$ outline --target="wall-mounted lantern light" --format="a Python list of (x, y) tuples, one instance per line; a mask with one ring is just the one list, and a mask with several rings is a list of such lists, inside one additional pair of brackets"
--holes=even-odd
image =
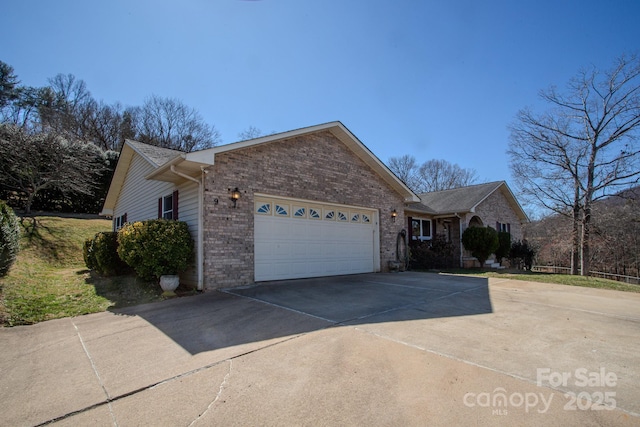
[(397, 216), (397, 212), (396, 209), (393, 209), (392, 213), (391, 211), (391, 216), (394, 223), (395, 221)]
[(237, 186), (231, 193), (231, 195), (230, 199), (233, 203), (233, 208), (236, 208), (236, 204), (238, 199), (240, 199), (241, 194)]

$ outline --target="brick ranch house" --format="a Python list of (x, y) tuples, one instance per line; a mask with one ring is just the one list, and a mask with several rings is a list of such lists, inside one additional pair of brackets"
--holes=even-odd
[(193, 267), (181, 275), (181, 282), (202, 289), (240, 286), (260, 281), (388, 271), (390, 261), (395, 261), (397, 236), (408, 225), (409, 217), (432, 222), (435, 232), (440, 215), (402, 182), (340, 122), (332, 122), (189, 153), (167, 149), (127, 140), (123, 146), (101, 214), (112, 217), (114, 230), (118, 230), (124, 223), (155, 218), (176, 219), (187, 222), (195, 242), (196, 260)]
[[(522, 225), (528, 221), (528, 217), (504, 180), (442, 191), (419, 194), (420, 202), (409, 204), (406, 208), (408, 239), (412, 241), (421, 240), (431, 240), (434, 235), (443, 235), (446, 240), (453, 243), (456, 255), (460, 258), (460, 266), (467, 268), (479, 265), (478, 261), (461, 245), (461, 236), (466, 228), (474, 226), (490, 226), (499, 231), (505, 231), (510, 233), (513, 240), (522, 240), (523, 236)], [(499, 265), (494, 259), (488, 259), (487, 263), (495, 267)]]

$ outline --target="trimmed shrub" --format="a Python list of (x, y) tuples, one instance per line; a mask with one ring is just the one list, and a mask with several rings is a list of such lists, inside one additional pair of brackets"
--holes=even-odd
[(447, 242), (445, 237), (441, 235), (435, 235), (431, 241), (413, 241), (409, 243), (410, 253), (410, 264), (411, 268), (422, 269), (430, 269), (449, 268), (458, 266), (458, 261), (454, 254), (455, 250), (454, 246), (451, 242)]
[(118, 244), (117, 238), (119, 234), (116, 232), (102, 232), (96, 234), (93, 249), (93, 251), (97, 265), (97, 271), (102, 275), (106, 276), (122, 274), (130, 271), (129, 266), (121, 260), (117, 252)]
[(472, 255), (480, 262), (482, 268), (489, 256), (497, 250), (499, 246), (498, 235), (497, 231), (490, 227), (470, 227), (465, 230), (462, 236), (462, 242), (465, 248), (471, 251)]
[(13, 210), (5, 202), (0, 200), (0, 277), (5, 276), (15, 261), (19, 251), (20, 231), (20, 227), (18, 219)]
[(93, 238), (89, 239), (84, 243), (83, 252), (85, 263), (89, 269), (93, 270), (99, 274), (104, 276), (108, 276), (122, 274), (129, 271), (129, 266), (121, 260), (117, 252), (118, 242), (117, 240), (118, 232), (100, 232), (95, 234)]
[(495, 252), (497, 262), (501, 262), (503, 258), (508, 257), (511, 249), (511, 237), (510, 233), (506, 232), (498, 232), (498, 239), (499, 243), (498, 247)]
[(118, 254), (122, 260), (132, 267), (138, 276), (146, 280), (152, 280), (158, 278), (162, 275), (171, 275), (180, 273), (188, 267), (193, 257), (193, 242), (186, 223), (181, 221), (159, 219), (127, 223), (118, 233)]

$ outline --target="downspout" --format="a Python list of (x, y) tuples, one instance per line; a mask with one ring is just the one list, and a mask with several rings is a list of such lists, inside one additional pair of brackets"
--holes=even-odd
[(463, 265), (463, 253), (462, 236), (462, 232), (463, 232), (462, 228), (462, 224), (460, 215), (457, 212), (453, 214), (459, 219), (459, 265), (462, 269)]
[(202, 291), (203, 289), (203, 218), (204, 182), (204, 176), (205, 172), (203, 167), (201, 167), (201, 179), (199, 180), (176, 170), (175, 166), (171, 165), (170, 169), (172, 173), (183, 178), (194, 182), (198, 184), (199, 195), (198, 200), (198, 221), (197, 240), (196, 244), (197, 248), (197, 290)]

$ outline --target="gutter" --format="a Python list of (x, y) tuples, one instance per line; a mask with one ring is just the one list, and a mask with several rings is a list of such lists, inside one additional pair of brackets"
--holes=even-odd
[(199, 180), (183, 173), (177, 170), (173, 164), (170, 167), (170, 171), (176, 175), (196, 183), (198, 184), (199, 195), (198, 202), (198, 221), (197, 240), (196, 244), (197, 248), (197, 291), (203, 291), (203, 264), (204, 260), (203, 253), (203, 220), (204, 214), (203, 210), (204, 192), (204, 173), (205, 175), (204, 167), (201, 166), (201, 179)]

